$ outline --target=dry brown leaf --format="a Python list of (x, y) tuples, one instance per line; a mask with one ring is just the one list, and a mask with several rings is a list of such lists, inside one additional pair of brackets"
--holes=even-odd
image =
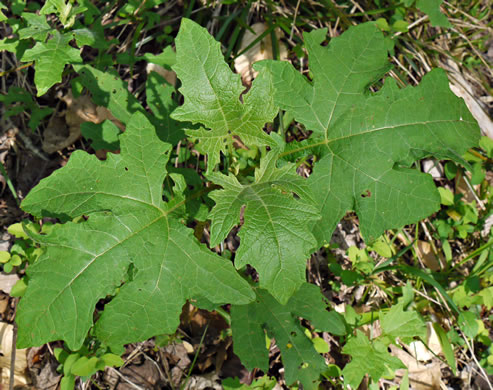
[(420, 362), (424, 362), (429, 361), (434, 359), (435, 355), (443, 355), (442, 348), (437, 334), (431, 322), (426, 322), (427, 328), (427, 336), (426, 345), (420, 340), (411, 342), (408, 348), (407, 348), (412, 356)]
[(16, 283), (19, 279), (19, 276), (15, 273), (10, 274), (0, 273), (0, 290), (7, 294), (10, 294), (12, 288)]
[(175, 386), (179, 386), (183, 377), (187, 371), (191, 361), (188, 355), (187, 349), (185, 347), (182, 343), (174, 343), (167, 346), (163, 349), (165, 355), (170, 365), (175, 365), (171, 370), (171, 380)]
[(426, 159), (422, 161), (423, 167), (423, 172), (426, 173), (430, 174), (434, 179), (440, 179), (444, 177), (444, 170), (443, 166), (440, 162), (430, 159)]
[(466, 105), (480, 126), (482, 134), (493, 139), (493, 122), (475, 98), (475, 95), (471, 86), (462, 75), (457, 64), (449, 59), (443, 64), (449, 74), (453, 79), (450, 83), (450, 87), (453, 93), (457, 96), (464, 99)]
[(466, 202), (466, 203), (470, 203), (474, 201), (476, 199), (473, 193), (470, 188), (467, 184), (463, 176), (461, 176), (456, 185), (456, 189), (458, 193), (463, 194), (462, 200)]
[(195, 375), (190, 377), (185, 387), (185, 390), (207, 390), (211, 389), (216, 390), (222, 390), (223, 388), (220, 383), (220, 379), (218, 375), (214, 373), (210, 373), (198, 376), (200, 375)]
[(157, 73), (165, 79), (170, 85), (175, 86), (177, 80), (177, 76), (175, 72), (171, 70), (169, 70), (159, 65), (152, 63), (148, 63), (146, 67), (146, 70), (147, 74), (148, 74), (153, 71)]
[(124, 128), (123, 124), (116, 119), (107, 108), (95, 105), (86, 94), (75, 99), (70, 91), (66, 95), (60, 98), (67, 104), (67, 109), (63, 112), (61, 116), (54, 116), (51, 120), (43, 135), (44, 137), (42, 147), (45, 152), (50, 154), (63, 149), (71, 145), (81, 137), (80, 125), (85, 122), (100, 123), (107, 119), (113, 121), (120, 129)]
[[(394, 356), (400, 359), (407, 368), (408, 372), (409, 383), (414, 390), (439, 390), (441, 377), (440, 362), (435, 362), (425, 365), (416, 360), (413, 356), (394, 345), (390, 345), (391, 353)], [(405, 373), (405, 369), (400, 369), (396, 371), (396, 379), (401, 379)]]
[[(1, 384), (8, 384), (10, 376), (10, 364), (12, 349), (12, 345), (13, 325), (2, 322), (0, 322), (0, 358), (1, 380)], [(16, 349), (14, 373), (14, 386), (26, 386), (30, 384), (30, 379), (27, 373), (27, 349)]]
[(438, 256), (434, 253), (432, 247), (429, 242), (420, 240), (418, 240), (415, 245), (416, 250), (418, 254), (426, 266), (433, 271), (438, 271), (445, 268), (447, 264), (446, 260), (442, 253), (438, 253)]
[[(256, 76), (258, 72), (255, 71), (252, 66), (257, 61), (268, 59), (273, 59), (272, 40), (270, 34), (269, 34), (260, 41), (234, 60), (234, 64), (236, 71), (240, 74), (244, 84), (249, 85)], [(247, 29), (243, 37), (239, 51), (240, 52), (251, 44), (256, 38), (267, 30), (268, 26), (267, 24), (258, 22), (249, 27), (254, 31), (253, 33)], [(287, 47), (279, 41), (279, 57), (282, 61), (287, 59)], [(281, 32), (277, 29), (275, 33), (278, 39), (281, 37)]]

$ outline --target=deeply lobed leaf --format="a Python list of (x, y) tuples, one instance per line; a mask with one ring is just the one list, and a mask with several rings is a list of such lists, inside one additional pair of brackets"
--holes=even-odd
[(57, 30), (52, 30), (53, 37), (49, 39), (46, 43), (41, 42), (37, 42), (35, 46), (31, 49), (26, 50), (21, 59), (23, 61), (34, 61), (36, 70), (34, 81), (37, 88), (37, 97), (46, 93), (50, 87), (56, 83), (61, 81), (61, 76), (66, 64), (73, 63), (77, 63), (82, 61), (78, 50), (70, 46), (69, 43), (73, 38), (71, 34), (60, 34)]
[(260, 74), (253, 83), (250, 91), (240, 98), (244, 90), (239, 75), (233, 73), (224, 60), (219, 43), (202, 27), (188, 19), (183, 18), (179, 32), (176, 38), (176, 63), (173, 67), (182, 83), (180, 90), (185, 99), (184, 104), (176, 109), (171, 115), (173, 119), (201, 124), (210, 130), (203, 129), (187, 132), (190, 136), (199, 139), (199, 150), (208, 155), (208, 173), (220, 162), (220, 152), (225, 153), (227, 144), (232, 142), (232, 137), (237, 136), (248, 145), (275, 145), (272, 140), (262, 129), (266, 122), (271, 122), (276, 115), (278, 110), (273, 98), (273, 88), (269, 75), (265, 73)]
[(241, 243), (235, 258), (235, 264), (238, 269), (250, 263), (259, 273), (261, 286), (266, 289), (277, 299), (284, 304), (305, 281), (306, 260), (316, 245), (316, 241), (310, 230), (310, 222), (320, 217), (306, 180), (296, 174), (294, 165), (286, 165), (281, 168), (276, 168), (277, 152), (271, 151), (262, 159), (260, 167), (255, 173), (255, 181), (250, 184), (240, 184), (235, 176), (213, 173), (208, 176), (214, 183), (222, 186), (223, 190), (213, 191), (209, 196), (217, 203), (210, 215), (211, 221), (211, 245), (215, 246), (225, 238), (235, 224), (239, 224), (241, 212), (244, 206), (244, 223), (239, 233)]
[(356, 330), (356, 336), (349, 339), (343, 349), (343, 353), (351, 355), (351, 362), (346, 365), (342, 372), (344, 379), (344, 383), (349, 385), (356, 390), (366, 374), (375, 380), (379, 379), (387, 373), (391, 374), (400, 368), (406, 368), (404, 364), (396, 357), (390, 355), (385, 344), (377, 340), (370, 342), (362, 331)]
[(326, 331), (336, 335), (344, 335), (346, 331), (345, 324), (341, 316), (335, 312), (330, 312), (326, 310), (327, 305), (318, 287), (312, 284), (304, 283), (292, 297), (286, 305), (281, 305), (265, 290), (257, 289), (257, 297), (255, 301), (247, 305), (233, 305), (231, 310), (234, 351), (240, 357), (242, 362), (248, 369), (259, 368), (266, 372), (269, 368), (269, 354), (265, 346), (265, 330), (269, 337), (275, 338), (277, 345), (281, 351), (287, 385), (299, 380), (306, 389), (317, 389), (316, 381), (327, 368), (324, 358), (316, 352), (312, 343), (305, 335), (297, 317), (302, 317), (311, 321), (312, 325), (322, 331)]
[(320, 46), (326, 35), (326, 29), (305, 34), (305, 44), (308, 51), (313, 81), (309, 81), (288, 63), (269, 61), (259, 63), (256, 67), (269, 69), (274, 81), (276, 103), (293, 114), (295, 118), (314, 133), (311, 145), (323, 151), (321, 160), (317, 162), (309, 179), (322, 214), (322, 221), (315, 224), (314, 231), (319, 243), (328, 242), (337, 223), (348, 210), (355, 210), (359, 217), (361, 232), (366, 240), (372, 241), (386, 229), (400, 227), (428, 216), (439, 208), (440, 198), (431, 177), (408, 167), (423, 156), (433, 155), (439, 158), (451, 158), (461, 161), (460, 156), (469, 148), (477, 144), (479, 137), (479, 128), (463, 102), (450, 91), (445, 73), (439, 69), (429, 73), (418, 87), (399, 89), (392, 79), (387, 79), (379, 92), (372, 94), (367, 88), (388, 70), (387, 52), (383, 35), (373, 23), (367, 23), (351, 28), (339, 37), (332, 39), (328, 47)]
[(66, 166), (41, 182), (23, 201), (22, 208), (36, 216), (55, 216), (68, 220), (84, 215), (88, 220), (57, 225), (49, 235), (40, 235), (35, 238), (48, 247), (46, 253), (28, 269), (29, 283), (26, 293), (20, 302), (17, 317), (19, 328), (18, 346), (23, 347), (38, 345), (54, 340), (64, 339), (72, 350), (79, 349), (92, 323), (94, 307), (100, 298), (116, 295), (106, 306), (96, 325), (96, 336), (114, 349), (125, 343), (146, 339), (156, 334), (174, 332), (178, 324), (182, 306), (188, 298), (204, 297), (215, 303), (248, 302), (254, 297), (250, 287), (235, 271), (230, 263), (213, 254), (197, 242), (192, 231), (184, 226), (162, 199), (162, 187), (171, 145), (160, 141), (148, 120), (140, 113), (136, 113), (128, 120), (126, 131), (121, 137), (121, 155), (109, 155), (104, 163), (81, 151), (74, 152)]

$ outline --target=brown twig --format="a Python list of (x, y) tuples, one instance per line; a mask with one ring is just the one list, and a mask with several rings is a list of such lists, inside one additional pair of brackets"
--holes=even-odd
[[(16, 351), (17, 328), (17, 323), (16, 325), (15, 319), (13, 325), (12, 340), (11, 352), (10, 367), (9, 389), (9, 390), (13, 390), (14, 388), (15, 371)], [(16, 311), (18, 298), (14, 298), (14, 320), (15, 318), (15, 313)]]

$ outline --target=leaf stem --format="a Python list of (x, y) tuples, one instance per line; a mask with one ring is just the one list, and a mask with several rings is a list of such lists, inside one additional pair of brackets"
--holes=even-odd
[(0, 165), (0, 172), (4, 177), (10, 190), (18, 206), (20, 203), (20, 201), (18, 197), (14, 186), (5, 168), (1, 162)]
[(34, 62), (30, 62), (25, 64), (24, 64), (16, 68), (15, 68), (0, 72), (0, 77), (2, 77), (10, 73), (15, 72), (31, 66), (35, 63)]
[(202, 335), (196, 352), (194, 356), (194, 358), (187, 374), (184, 385), (183, 385), (182, 389), (186, 388), (189, 378), (197, 360), (206, 335), (209, 326), (209, 322), (208, 322)]

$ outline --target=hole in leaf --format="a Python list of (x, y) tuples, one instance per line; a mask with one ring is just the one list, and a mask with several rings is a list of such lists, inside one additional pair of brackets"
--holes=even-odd
[(361, 194), (361, 197), (364, 198), (368, 198), (372, 196), (372, 192), (371, 194), (370, 190), (367, 190)]
[(125, 171), (128, 171), (128, 167), (124, 167)]

